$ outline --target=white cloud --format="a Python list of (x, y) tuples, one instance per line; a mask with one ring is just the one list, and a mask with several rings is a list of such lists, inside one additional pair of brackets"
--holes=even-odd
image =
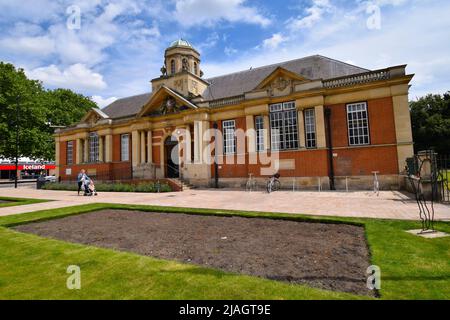
[(359, 66), (371, 69), (378, 69), (401, 64), (408, 64), (407, 72), (415, 74), (412, 84), (410, 98), (433, 92), (442, 93), (450, 89), (450, 59), (448, 54), (450, 50), (450, 42), (446, 41), (450, 36), (450, 21), (446, 15), (450, 10), (450, 2), (416, 0), (399, 7), (388, 7), (387, 5), (400, 6), (402, 2), (392, 1), (379, 1), (385, 6), (382, 11), (383, 19), (381, 30), (369, 30), (366, 26), (366, 21), (368, 17), (362, 7), (346, 8), (337, 7), (323, 13), (322, 19), (306, 32), (293, 32), (286, 35), (289, 39), (283, 45), (283, 50), (271, 50), (268, 46), (246, 51), (240, 50), (241, 54), (234, 59), (218, 62), (206, 61), (202, 67), (207, 77), (215, 76), (265, 65), (289, 60), (315, 54), (319, 54), (344, 61), (349, 61)]
[(92, 99), (98, 106), (98, 107), (102, 109), (103, 108), (107, 106), (112, 103), (118, 99), (117, 97), (103, 98), (103, 97), (98, 95), (94, 95), (93, 97), (92, 95)]
[(101, 90), (106, 88), (107, 86), (101, 74), (94, 72), (82, 64), (74, 64), (63, 70), (60, 70), (57, 66), (51, 65), (44, 67), (36, 68), (32, 70), (26, 71), (27, 76), (33, 79), (41, 80), (44, 84), (49, 86), (69, 88), (75, 90)]
[(38, 37), (33, 37), (5, 38), (0, 40), (0, 47), (2, 51), (7, 51), (13, 53), (17, 53), (27, 55), (38, 55), (45, 56), (50, 54), (54, 52), (55, 46), (54, 40), (47, 36), (36, 36)]
[(220, 39), (220, 37), (218, 33), (216, 32), (212, 32), (214, 33), (209, 34), (205, 40), (196, 47), (201, 53), (204, 50), (212, 48), (216, 46)]
[(368, 1), (365, 1), (365, 3), (369, 3), (380, 6), (385, 6), (387, 5), (398, 6), (406, 3), (411, 0), (372, 0)]
[(59, 10), (61, 3), (51, 0), (21, 0), (20, 2), (16, 1), (0, 0), (0, 11), (2, 16), (2, 20), (8, 20), (12, 21), (27, 20), (38, 23), (43, 22), (54, 21), (58, 19), (56, 12)]
[(259, 13), (258, 9), (245, 5), (246, 0), (176, 0), (174, 17), (176, 21), (183, 25), (188, 27), (198, 25), (207, 25), (211, 26), (221, 21), (238, 22), (260, 25), (264, 27), (268, 26), (271, 22), (268, 18)]
[(19, 21), (19, 22), (14, 23), (14, 28), (10, 31), (10, 35), (17, 37), (27, 36), (32, 37), (40, 35), (43, 32), (43, 28), (39, 25), (38, 24)]
[(325, 12), (330, 11), (332, 7), (328, 0), (313, 0), (313, 5), (305, 9), (306, 16), (299, 16), (295, 18), (288, 20), (287, 24), (290, 30), (298, 30), (310, 28), (314, 26), (315, 24), (321, 20)]
[(156, 26), (152, 26), (151, 28), (147, 28), (139, 29), (139, 33), (144, 36), (155, 37), (155, 38), (159, 38), (161, 35), (159, 28)]
[(271, 38), (265, 39), (263, 42), (263, 46), (264, 48), (273, 50), (278, 48), (280, 44), (289, 40), (280, 33), (275, 33), (277, 34), (273, 34)]
[(230, 56), (234, 55), (239, 51), (233, 48), (234, 47), (226, 46), (224, 49), (224, 53), (228, 56)]
[[(136, 0), (77, 0), (76, 4), (81, 7), (82, 21), (80, 30), (66, 30), (66, 16), (67, 1), (34, 0), (12, 1), (0, 0), (0, 59), (23, 67), (32, 74), (37, 75), (48, 85), (58, 85), (86, 91), (85, 94), (95, 94), (105, 101), (112, 97), (120, 97), (149, 91), (149, 80), (159, 75), (165, 47), (170, 40), (183, 36), (198, 43), (198, 50), (206, 49), (202, 53), (202, 68), (208, 77), (315, 54), (321, 54), (372, 69), (381, 68), (391, 65), (409, 63), (408, 72), (416, 73), (412, 88), (413, 96), (435, 90), (450, 89), (450, 62), (447, 57), (450, 50), (450, 21), (446, 14), (450, 9), (450, 2), (442, 0), (338, 0), (334, 1), (322, 0), (296, 1), (303, 6), (284, 25), (280, 16), (273, 18), (253, 4), (259, 1), (232, 0), (148, 0), (144, 3)], [(368, 30), (366, 7), (370, 3), (380, 6), (382, 17), (381, 30)], [(243, 26), (239, 25), (239, 34), (235, 34), (234, 25), (242, 23), (265, 27), (277, 18), (278, 22), (263, 30), (264, 34), (257, 47), (245, 37), (254, 35), (253, 27), (250, 32)], [(84, 72), (72, 79), (75, 65)], [(223, 53), (217, 54), (222, 47)]]

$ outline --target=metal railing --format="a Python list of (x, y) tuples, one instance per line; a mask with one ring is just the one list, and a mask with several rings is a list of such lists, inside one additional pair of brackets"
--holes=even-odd
[(440, 194), (440, 198), (442, 202), (450, 202), (450, 155), (437, 155), (436, 160), (436, 164), (438, 172), (437, 177), (438, 182), (441, 186), (439, 189)]

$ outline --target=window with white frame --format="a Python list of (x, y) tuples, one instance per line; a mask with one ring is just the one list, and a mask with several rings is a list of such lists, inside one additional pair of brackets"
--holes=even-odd
[(273, 104), (269, 106), (270, 112), (271, 143), (272, 150), (276, 151), (298, 149), (298, 122), (297, 113), (294, 102), (287, 102), (285, 103)]
[(123, 162), (129, 161), (129, 134), (122, 134), (121, 137), (121, 161), (125, 161)]
[(69, 141), (67, 142), (66, 159), (66, 164), (69, 165), (73, 164), (73, 141)]
[(224, 153), (225, 155), (230, 154), (235, 154), (236, 152), (236, 145), (235, 124), (235, 120), (227, 120), (222, 122), (223, 131)]
[(316, 129), (315, 114), (315, 110), (313, 109), (308, 109), (304, 111), (305, 127), (305, 138), (306, 148), (316, 148), (317, 144), (316, 143)]
[(261, 152), (265, 150), (264, 143), (264, 117), (262, 116), (256, 116), (255, 119), (256, 142), (256, 150), (257, 152)]
[(369, 122), (368, 117), (367, 102), (360, 102), (362, 103), (347, 104), (347, 115), (348, 129), (349, 145), (365, 145), (370, 144)]
[(93, 132), (89, 134), (89, 162), (98, 162), (99, 160), (99, 138), (97, 133)]

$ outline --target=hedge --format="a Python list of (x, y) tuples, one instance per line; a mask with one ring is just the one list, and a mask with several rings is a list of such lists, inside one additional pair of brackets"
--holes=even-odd
[[(150, 182), (135, 184), (117, 183), (96, 183), (95, 186), (97, 192), (135, 192), (150, 193), (154, 193), (158, 192), (156, 185), (156, 183)], [(77, 191), (78, 187), (75, 183), (71, 184), (65, 183), (46, 183), (43, 187), (43, 189), (50, 190), (76, 191)], [(171, 192), (172, 188), (166, 183), (160, 183), (160, 188), (159, 192)]]

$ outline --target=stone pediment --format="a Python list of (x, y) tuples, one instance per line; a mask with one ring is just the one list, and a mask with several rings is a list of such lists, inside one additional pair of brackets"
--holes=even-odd
[(292, 93), (296, 84), (309, 81), (309, 80), (297, 74), (283, 68), (278, 67), (255, 88), (255, 90), (267, 90), (269, 96), (281, 96), (288, 95)]
[(85, 114), (85, 116), (81, 119), (80, 124), (86, 124), (92, 126), (96, 124), (100, 121), (109, 119), (109, 116), (104, 113), (104, 112), (97, 108), (92, 108), (89, 112)]
[(165, 86), (162, 86), (155, 92), (147, 103), (138, 115), (138, 117), (151, 116), (159, 116), (171, 114), (179, 113), (186, 110), (192, 109), (196, 109), (197, 106), (173, 90)]

